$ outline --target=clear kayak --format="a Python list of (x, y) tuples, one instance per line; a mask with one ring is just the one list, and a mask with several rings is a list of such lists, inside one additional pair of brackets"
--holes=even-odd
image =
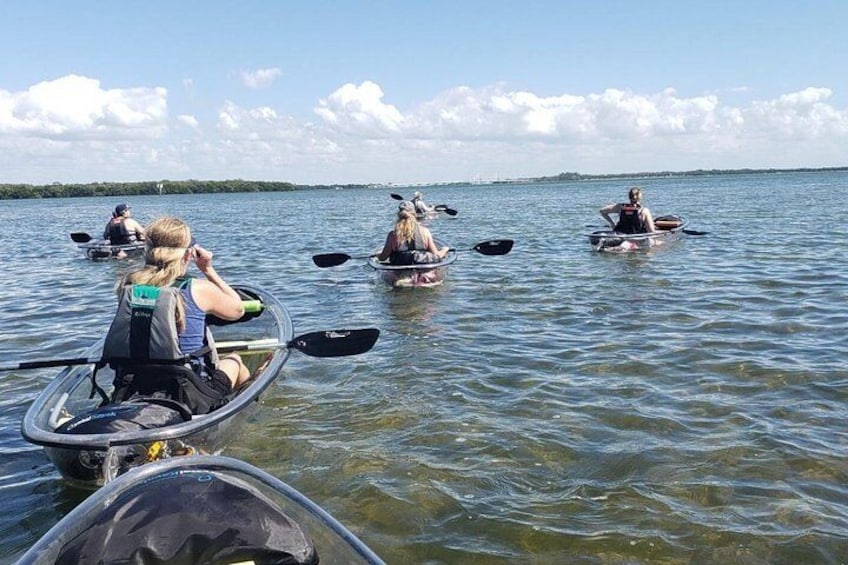
[(267, 473), (239, 460), (220, 456), (195, 456), (162, 460), (129, 471), (90, 496), (53, 527), (18, 561), (19, 565), (72, 563), (78, 565), (109, 563), (160, 564), (167, 563), (258, 563), (343, 565), (382, 564), (382, 560), (360, 540), (318, 505), (293, 488)]
[(618, 253), (645, 250), (661, 245), (676, 241), (681, 237), (687, 224), (686, 220), (679, 216), (668, 215), (659, 217), (654, 220), (657, 231), (649, 233), (626, 234), (610, 230), (599, 230), (586, 235), (594, 251)]
[(89, 242), (78, 244), (78, 248), (83, 251), (86, 257), (94, 261), (99, 261), (113, 259), (135, 258), (143, 255), (145, 248), (145, 244), (143, 241), (120, 245), (113, 245), (107, 240), (94, 240)]
[[(367, 264), (378, 273), (382, 281), (394, 288), (423, 288), (441, 285), (447, 276), (449, 266), (457, 260), (457, 251), (452, 249), (441, 261), (432, 263), (424, 263), (409, 265), (393, 265), (388, 262), (382, 262), (373, 256), (368, 258)], [(444, 246), (442, 242), (437, 241), (437, 246)]]
[(162, 398), (137, 399), (117, 404), (110, 403), (113, 390), (114, 371), (107, 366), (95, 371), (95, 363), (100, 357), (103, 345), (102, 339), (86, 351), (82, 360), (91, 362), (64, 368), (28, 408), (21, 425), (21, 432), (25, 440), (43, 447), (48, 457), (67, 481), (82, 488), (98, 488), (133, 467), (172, 456), (217, 453), (234, 438), (241, 425), (258, 406), (258, 398), (278, 375), (290, 355), (289, 343), (292, 339), (293, 325), (288, 312), (278, 300), (261, 288), (245, 285), (235, 286), (251, 309), (236, 323), (222, 323), (213, 327), (218, 351), (239, 351), (253, 378), (224, 405), (207, 414), (193, 415), (182, 403)]

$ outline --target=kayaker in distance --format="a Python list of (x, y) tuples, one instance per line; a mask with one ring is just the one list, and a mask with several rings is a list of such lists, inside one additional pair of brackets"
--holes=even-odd
[(413, 196), (412, 203), (414, 205), (416, 214), (421, 215), (426, 215), (434, 211), (435, 207), (427, 205), (423, 199), (423, 195), (420, 191), (416, 191)]
[(448, 246), (438, 248), (429, 229), (419, 224), (416, 217), (415, 205), (408, 201), (404, 201), (399, 204), (396, 223), (393, 230), (388, 233), (383, 249), (376, 257), (381, 261), (388, 259), (391, 265), (408, 265), (438, 262), (446, 256), (449, 250)]
[[(206, 413), (225, 403), (229, 395), (249, 378), (249, 372), (238, 354), (230, 354), (218, 359), (206, 325), (206, 314), (212, 314), (224, 320), (238, 320), (244, 313), (242, 300), (238, 293), (218, 275), (212, 264), (213, 253), (196, 243), (187, 224), (178, 218), (164, 217), (152, 222), (146, 229), (145, 265), (141, 268), (127, 273), (118, 284), (119, 306), (104, 345), (103, 358), (116, 368), (116, 402), (124, 401), (136, 391), (164, 386), (170, 390), (177, 382), (178, 394), (195, 413)], [(189, 264), (193, 260), (206, 279), (185, 277)]]
[[(104, 230), (103, 239), (109, 240), (111, 245), (125, 245), (144, 240), (145, 234), (144, 228), (135, 220), (131, 216), (131, 212), (130, 207), (126, 204), (118, 204)], [(126, 253), (122, 250), (115, 257), (122, 258), (126, 257)]]
[[(641, 204), (642, 194), (640, 187), (631, 187), (629, 191), (629, 202), (612, 204), (600, 209), (600, 213), (615, 232), (626, 234), (648, 233), (656, 231), (652, 215), (649, 209)], [(613, 212), (618, 214), (618, 221), (614, 222), (610, 216)]]

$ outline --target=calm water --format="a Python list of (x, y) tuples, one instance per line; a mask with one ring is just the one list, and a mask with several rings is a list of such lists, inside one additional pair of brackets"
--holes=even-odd
[[(641, 183), (653, 213), (687, 215), (692, 229), (711, 232), (647, 254), (620, 256), (593, 254), (582, 235), (601, 222), (597, 208), (625, 197), (629, 181), (425, 189), (427, 200), (460, 210), (458, 217), (435, 220), (433, 232), (460, 249), (490, 238), (515, 238), (514, 252), (499, 258), (463, 251), (442, 288), (420, 291), (388, 291), (358, 259), (333, 269), (317, 269), (310, 255), (326, 252), (369, 253), (390, 229), (395, 205), (388, 192), (412, 193), (409, 189), (130, 198), (137, 219), (143, 222), (168, 211), (188, 219), (225, 278), (267, 286), (289, 306), (297, 332), (352, 327), (380, 327), (383, 335), (371, 353), (343, 359), (314, 359), (295, 353), (265, 398), (260, 415), (225, 453), (268, 470), (321, 504), (390, 563), (465, 564), (848, 563), (848, 275), (846, 269), (848, 174), (819, 173), (649, 180)], [(118, 198), (0, 202), (0, 356), (4, 364), (77, 355), (105, 329), (115, 305), (111, 288), (123, 265), (87, 262), (68, 239), (70, 231), (99, 232)], [(57, 370), (0, 372), (0, 562), (10, 562), (86, 495), (63, 484), (41, 450), (21, 440), (18, 425), (27, 407)]]

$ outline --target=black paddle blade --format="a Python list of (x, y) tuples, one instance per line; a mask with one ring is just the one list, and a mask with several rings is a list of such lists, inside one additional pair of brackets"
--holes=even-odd
[(393, 199), (401, 201), (405, 200), (405, 198), (399, 194), (391, 193), (390, 195)]
[(82, 232), (76, 232), (69, 234), (72, 240), (77, 243), (86, 243), (92, 240), (92, 238), (89, 234)]
[(706, 235), (710, 232), (699, 231), (686, 229), (681, 230), (685, 234), (689, 235), (698, 236)]
[(315, 255), (311, 258), (317, 267), (324, 268), (331, 267), (340, 265), (346, 262), (352, 258), (350, 255), (343, 253), (331, 253)]
[(514, 241), (509, 239), (505, 239), (503, 240), (492, 240), (479, 243), (472, 248), (475, 251), (484, 255), (494, 256), (495, 255), (504, 255), (509, 253), (513, 247)]
[(450, 208), (445, 205), (441, 204), (443, 205), (436, 205), (434, 208), (436, 211), (443, 212), (451, 216), (455, 216), (458, 214), (457, 210)]
[(312, 357), (335, 357), (361, 354), (371, 349), (378, 339), (380, 332), (376, 327), (367, 329), (351, 330), (321, 331), (308, 333), (296, 337), (287, 344), (289, 348), (298, 350)]

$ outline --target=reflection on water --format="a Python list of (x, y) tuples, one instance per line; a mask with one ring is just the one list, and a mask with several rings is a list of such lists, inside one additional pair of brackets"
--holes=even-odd
[[(426, 332), (435, 331), (439, 329), (423, 323), (431, 321), (438, 311), (439, 295), (451, 285), (447, 282), (440, 286), (432, 288), (402, 289), (391, 289), (387, 287), (378, 291), (385, 306), (385, 313), (397, 323), (399, 328), (405, 323), (409, 325), (406, 330), (401, 333), (417, 333), (423, 329)], [(379, 280), (374, 282), (379, 285)]]

